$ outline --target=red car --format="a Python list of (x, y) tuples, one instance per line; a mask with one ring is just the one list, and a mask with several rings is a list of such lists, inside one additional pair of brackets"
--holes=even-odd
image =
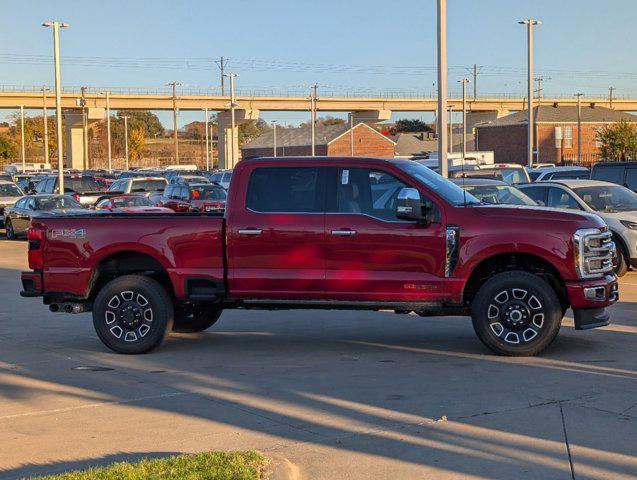
[(554, 341), (567, 310), (572, 307), (575, 330), (597, 328), (611, 322), (606, 307), (618, 300), (617, 279), (613, 273), (614, 244), (606, 224), (596, 215), (531, 206), (485, 204), (424, 166), (410, 160), (322, 157), (245, 159), (234, 168), (225, 215), (192, 213), (168, 215), (80, 215), (33, 219), (29, 233), (29, 272), (22, 272), (23, 297), (41, 296), (52, 311), (75, 312), (92, 311), (95, 331), (106, 346), (121, 353), (144, 353), (160, 345), (170, 326), (179, 331), (201, 331), (213, 325), (224, 309), (352, 309), (413, 311), (422, 316), (469, 315), (478, 338), (497, 354), (520, 356), (537, 355)]
[(177, 212), (224, 212), (227, 194), (225, 189), (219, 185), (207, 183), (200, 183), (198, 184), (172, 184), (167, 186), (161, 198), (161, 204), (165, 207), (169, 208)]
[(108, 210), (113, 212), (126, 213), (174, 213), (173, 210), (167, 208), (156, 206), (152, 201), (145, 197), (130, 195), (119, 195), (101, 199), (98, 201), (95, 207), (96, 210)]

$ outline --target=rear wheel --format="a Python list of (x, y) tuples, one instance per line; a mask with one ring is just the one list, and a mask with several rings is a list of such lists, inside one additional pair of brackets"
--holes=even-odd
[(11, 240), (15, 240), (16, 238), (15, 231), (11, 221), (8, 217), (5, 222), (5, 230), (7, 239)]
[(511, 271), (498, 274), (487, 281), (479, 290), (471, 307), (474, 330), (482, 342), (497, 354), (513, 356), (528, 356), (537, 355), (552, 343), (558, 333), (563, 315), (562, 307), (556, 294), (549, 284), (536, 275), (520, 271)]
[(204, 331), (209, 328), (217, 322), (222, 312), (222, 309), (211, 305), (196, 305), (191, 312), (186, 312), (181, 309), (176, 310), (173, 327), (173, 331), (179, 333), (191, 333)]
[(173, 307), (171, 299), (163, 287), (156, 281), (149, 277), (138, 275), (126, 275), (115, 279), (106, 284), (96, 297), (93, 308), (93, 323), (98, 336), (107, 347), (119, 353), (136, 354), (148, 352), (159, 345), (163, 340), (167, 331), (172, 327), (173, 317)]

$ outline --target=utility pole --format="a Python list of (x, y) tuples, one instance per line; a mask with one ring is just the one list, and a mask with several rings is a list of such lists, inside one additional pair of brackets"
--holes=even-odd
[(466, 111), (466, 95), (467, 85), (470, 81), (468, 79), (464, 79), (459, 82), (462, 84), (462, 155), (463, 163), (466, 156), (466, 143), (467, 139), (466, 118), (467, 118)]
[(205, 119), (204, 123), (205, 133), (205, 139), (206, 161), (206, 171), (210, 170), (210, 166), (209, 145), (209, 130), (208, 109), (204, 107), (204, 113)]
[(354, 158), (354, 113), (350, 111), (349, 116), (350, 136), (350, 156)]
[(110, 93), (108, 90), (106, 93), (106, 117), (107, 125), (107, 146), (108, 168), (109, 172), (112, 172), (112, 160), (111, 137), (111, 128), (110, 124), (111, 120), (110, 111)]
[(50, 23), (50, 21), (42, 24), (42, 26), (49, 27), (53, 27), (55, 75), (56, 116), (57, 149), (58, 153), (58, 164), (59, 190), (62, 195), (64, 193), (63, 154), (62, 122), (61, 99), (60, 65), (59, 58), (59, 27), (68, 28), (68, 24), (55, 21)]
[(49, 163), (49, 152), (48, 131), (47, 104), (46, 106), (47, 99), (46, 92), (48, 91), (48, 87), (44, 84), (41, 89), (43, 96), (43, 123), (44, 145), (44, 156), (45, 160), (44, 163)]
[(277, 158), (277, 122), (278, 121), (274, 120), (272, 121), (273, 127), (273, 157)]
[(80, 102), (82, 109), (82, 120), (83, 142), (83, 168), (85, 171), (88, 167), (88, 123), (86, 105), (86, 101), (85, 94), (87, 87), (83, 86), (80, 90), (81, 90), (81, 98)]
[(215, 62), (219, 65), (220, 71), (221, 95), (225, 97), (225, 72), (226, 60), (222, 55), (219, 62)]
[(129, 170), (129, 155), (128, 134), (128, 116), (123, 116), (124, 124), (125, 149), (125, 166), (126, 170)]
[(577, 133), (578, 137), (577, 141), (578, 163), (581, 164), (581, 107), (581, 98), (583, 95), (583, 93), (578, 93), (574, 95), (577, 97)]
[(437, 123), (439, 172), (444, 178), (448, 177), (447, 147), (447, 130), (446, 132), (447, 114), (447, 23), (446, 18), (447, 8), (447, 4), (446, 0), (437, 0), (437, 56), (438, 78), (438, 116)]
[(230, 157), (230, 167), (234, 169), (235, 163), (235, 108), (236, 108), (234, 88), (234, 80), (238, 75), (234, 73), (225, 74), (225, 76), (229, 78), (230, 84), (230, 100), (231, 122), (231, 134)]
[(20, 104), (20, 112), (21, 134), (21, 149), (22, 169), (22, 173), (26, 173), (26, 166), (25, 145), (25, 141), (24, 118), (24, 106)]
[(533, 27), (542, 23), (541, 21), (529, 18), (529, 19), (519, 21), (518, 23), (527, 26), (527, 38), (528, 88), (528, 99), (527, 103), (528, 109), (528, 143), (527, 164), (529, 168), (532, 168), (534, 157), (534, 146), (533, 95)]
[(477, 97), (477, 87), (478, 69), (478, 65), (474, 63), (473, 70), (473, 95), (474, 101)]
[(318, 84), (314, 84), (312, 87), (312, 92), (310, 97), (311, 111), (311, 156), (315, 156), (315, 138), (316, 116), (316, 110), (317, 94)]
[(213, 125), (210, 125), (209, 128), (210, 148), (210, 164), (214, 170), (214, 144), (213, 129)]
[(613, 86), (609, 87), (609, 108), (612, 109), (613, 109), (613, 93), (615, 89), (615, 87), (611, 87)]
[(173, 116), (173, 132), (174, 142), (175, 160), (176, 164), (179, 164), (179, 156), (178, 133), (177, 118), (176, 95), (176, 87), (181, 84), (173, 81), (173, 82), (166, 84), (166, 86), (172, 86), (172, 94)]
[(453, 153), (453, 105), (449, 105), (449, 119), (448, 123), (449, 135), (449, 153)]
[(542, 81), (551, 80), (551, 77), (544, 78), (543, 76), (539, 76), (534, 79), (537, 83), (536, 95), (538, 104), (539, 106), (541, 99), (542, 86), (541, 88)]

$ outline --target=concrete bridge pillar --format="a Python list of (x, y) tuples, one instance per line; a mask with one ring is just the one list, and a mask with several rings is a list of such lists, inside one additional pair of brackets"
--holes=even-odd
[(492, 121), (507, 115), (509, 114), (509, 110), (499, 109), (501, 110), (485, 111), (471, 111), (467, 112), (467, 131), (471, 132), (476, 125), (480, 123), (483, 123)]
[(385, 121), (390, 119), (392, 114), (391, 110), (386, 110), (385, 109), (381, 110), (357, 111), (352, 112), (353, 116), (353, 124), (362, 123), (375, 124), (380, 122)]
[[(64, 110), (63, 115), (65, 124), (66, 144), (66, 157), (64, 167), (67, 168), (83, 170), (88, 163), (88, 158), (86, 164), (84, 157), (84, 135), (82, 123), (82, 114), (81, 110), (72, 109), (74, 110)], [(88, 124), (104, 120), (105, 108), (87, 108), (87, 118)]]
[(239, 162), (239, 157), (238, 126), (249, 121), (256, 120), (259, 118), (259, 110), (249, 110), (236, 108), (235, 113), (234, 141), (232, 150), (230, 144), (232, 136), (232, 132), (231, 111), (221, 111), (218, 115), (218, 168), (223, 169), (231, 169)]

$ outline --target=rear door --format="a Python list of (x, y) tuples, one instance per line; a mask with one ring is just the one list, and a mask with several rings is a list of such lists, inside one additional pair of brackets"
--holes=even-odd
[(443, 298), (445, 232), (438, 207), (434, 204), (438, 221), (427, 226), (398, 219), (395, 214), (396, 200), (399, 191), (405, 187), (418, 188), (418, 185), (407, 184), (389, 172), (374, 168), (333, 168), (327, 182), (325, 227), (326, 237), (326, 294), (328, 299), (340, 300), (395, 301), (435, 301)]
[(291, 299), (323, 299), (325, 290), (324, 217), (323, 205), (324, 195), (324, 168), (299, 166), (279, 167), (258, 166), (254, 169), (242, 172), (243, 177), (235, 184), (247, 186), (246, 193), (234, 199), (228, 220), (227, 248), (230, 288), (234, 297), (244, 298)]
[(626, 170), (625, 181), (624, 185), (628, 188), (637, 193), (637, 168), (633, 167), (627, 167)]

